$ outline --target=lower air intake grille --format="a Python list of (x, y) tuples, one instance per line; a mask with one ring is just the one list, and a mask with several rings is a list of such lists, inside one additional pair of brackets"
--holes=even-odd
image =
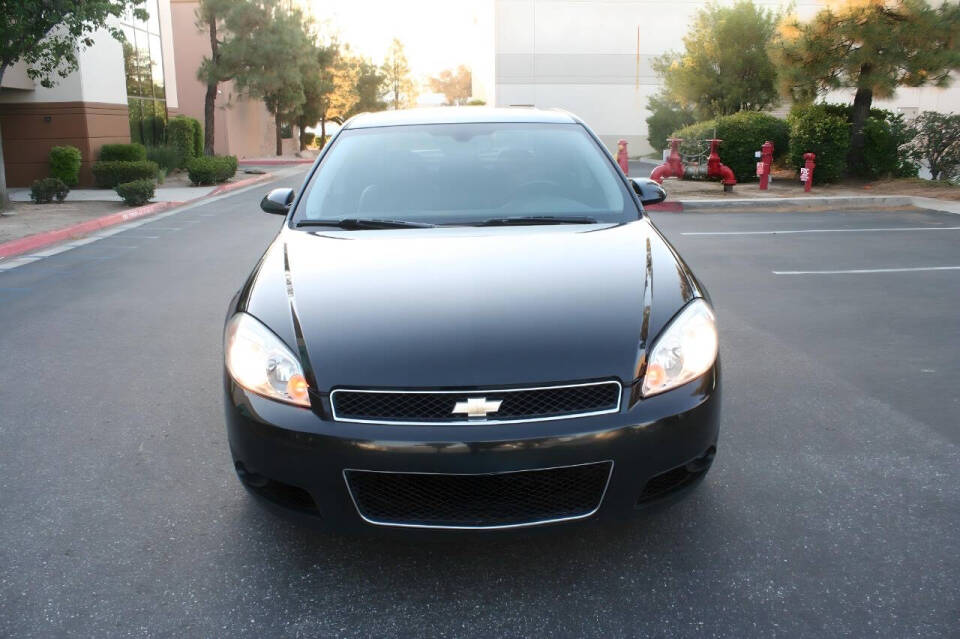
[(611, 461), (572, 466), (491, 474), (423, 474), (346, 470), (344, 474), (351, 494), (361, 516), (369, 522), (384, 525), (444, 528), (483, 528), (512, 527), (587, 517), (599, 508), (612, 467)]

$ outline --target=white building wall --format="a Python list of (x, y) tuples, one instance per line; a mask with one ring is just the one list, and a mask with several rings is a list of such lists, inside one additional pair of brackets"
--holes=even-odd
[(179, 109), (178, 93), (177, 88), (175, 58), (170, 0), (159, 0), (158, 4), (163, 65), (164, 69), (164, 80), (167, 109)]
[[(687, 0), (494, 0), (495, 100), (497, 106), (525, 105), (569, 110), (584, 119), (613, 151), (619, 138), (627, 139), (631, 156), (645, 154), (652, 150), (646, 140), (647, 99), (661, 88), (659, 81), (651, 66), (652, 59), (670, 50), (683, 50), (682, 40), (702, 2)], [(908, 116), (917, 110), (960, 111), (960, 87), (945, 90), (929, 88), (901, 89), (892, 101), (875, 100), (878, 107), (904, 110)], [(791, 4), (800, 19), (810, 19), (825, 3), (821, 0), (798, 0)], [(756, 4), (780, 11), (792, 6), (787, 1), (767, 0)], [(838, 92), (827, 99), (852, 102), (852, 92)]]

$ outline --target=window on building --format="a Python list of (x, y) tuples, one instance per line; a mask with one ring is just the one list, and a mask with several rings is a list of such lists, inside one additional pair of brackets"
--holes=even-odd
[(121, 18), (122, 27), (126, 40), (123, 45), (130, 124), (131, 141), (151, 145), (157, 145), (163, 142), (167, 116), (163, 63), (160, 37), (157, 0), (147, 0), (143, 7), (150, 15), (147, 21), (137, 20), (130, 10)]

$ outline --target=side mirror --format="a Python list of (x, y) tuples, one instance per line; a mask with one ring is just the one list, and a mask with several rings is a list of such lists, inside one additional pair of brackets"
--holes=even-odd
[(290, 188), (278, 188), (270, 191), (261, 201), (260, 205), (262, 210), (271, 214), (286, 215), (295, 196), (295, 191)]
[(629, 179), (635, 191), (639, 197), (643, 205), (648, 205), (660, 203), (667, 198), (667, 194), (660, 184), (653, 180), (648, 178), (636, 178), (632, 177), (627, 179)]

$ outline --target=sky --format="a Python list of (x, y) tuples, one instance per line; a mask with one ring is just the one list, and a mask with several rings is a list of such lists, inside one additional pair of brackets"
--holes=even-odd
[(314, 16), (325, 32), (338, 34), (341, 42), (349, 43), (353, 51), (370, 58), (377, 64), (381, 63), (387, 48), (395, 36), (403, 42), (412, 73), (418, 79), (461, 64), (470, 67), (475, 51), (475, 14), (493, 0), (306, 0)]

